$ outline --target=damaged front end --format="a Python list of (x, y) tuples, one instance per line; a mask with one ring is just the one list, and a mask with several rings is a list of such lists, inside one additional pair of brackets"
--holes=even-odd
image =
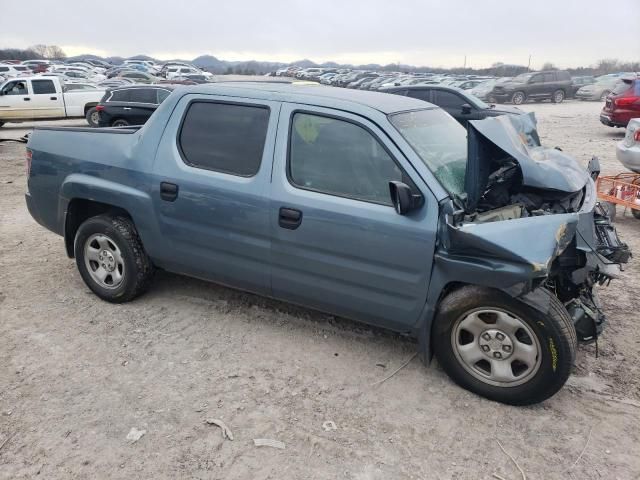
[(465, 176), (465, 194), (456, 197), (442, 209), (440, 232), (441, 243), (436, 258), (440, 265), (458, 265), (462, 262), (484, 263), (497, 277), (486, 281), (544, 312), (548, 311), (548, 297), (540, 294), (539, 289), (545, 288), (555, 293), (572, 317), (579, 340), (587, 342), (597, 339), (605, 320), (594, 286), (610, 283), (631, 256), (629, 249), (619, 238), (607, 215), (597, 202), (594, 181), (599, 172), (599, 164), (595, 158), (590, 162), (588, 171), (580, 167), (575, 160), (559, 150), (541, 147), (533, 115), (498, 117), (470, 123), (468, 131), (468, 160)]

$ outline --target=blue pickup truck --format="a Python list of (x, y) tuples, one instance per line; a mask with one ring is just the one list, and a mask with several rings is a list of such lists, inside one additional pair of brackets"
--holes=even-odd
[(487, 398), (518, 405), (542, 401), (559, 390), (570, 374), (578, 341), (594, 341), (605, 320), (593, 286), (611, 281), (630, 254), (596, 200), (594, 181), (599, 169), (596, 159), (585, 170), (561, 151), (540, 146), (532, 116), (498, 117), (469, 123), (467, 131), (444, 111), (426, 102), (401, 96), (307, 85), (222, 84), (176, 88), (143, 127), (94, 129), (39, 127), (32, 133), (27, 148), (28, 186), (26, 201), (33, 219), (64, 238), (67, 256), (75, 258), (80, 275), (94, 293), (108, 302), (127, 302), (146, 290), (157, 268), (212, 281), (398, 331), (416, 337), (421, 358), (427, 363), (434, 353), (444, 369), (460, 385)]

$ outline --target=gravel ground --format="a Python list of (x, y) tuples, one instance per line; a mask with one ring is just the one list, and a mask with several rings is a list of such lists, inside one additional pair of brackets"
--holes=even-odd
[[(171, 274), (159, 273), (149, 294), (124, 306), (101, 302), (83, 285), (72, 260), (65, 257), (62, 239), (39, 227), (29, 216), (22, 197), (25, 189), (23, 145), (0, 144), (0, 383), (0, 479), (166, 478), (247, 479), (491, 479), (494, 472), (506, 479), (522, 478), (515, 464), (500, 450), (499, 441), (531, 479), (640, 479), (640, 340), (636, 299), (640, 281), (638, 262), (631, 263), (620, 279), (600, 291), (611, 322), (599, 342), (599, 359), (593, 345), (579, 347), (576, 370), (563, 390), (541, 405), (515, 408), (484, 400), (453, 385), (435, 362), (428, 368), (415, 359), (385, 383), (373, 386), (412, 356), (417, 346), (409, 339), (341, 319)], [(614, 146), (624, 133), (598, 124), (599, 103), (567, 102), (524, 106), (536, 112), (544, 144), (561, 147), (585, 164), (594, 153), (601, 158), (604, 172), (618, 172)], [(617, 226), (623, 239), (640, 252), (639, 221), (618, 211)], [(222, 419), (233, 432), (233, 441), (224, 439), (219, 428), (204, 421), (213, 418)], [(253, 438), (267, 438), (284, 442), (286, 448), (254, 447)], [(132, 428), (147, 432), (138, 441), (126, 440)]]

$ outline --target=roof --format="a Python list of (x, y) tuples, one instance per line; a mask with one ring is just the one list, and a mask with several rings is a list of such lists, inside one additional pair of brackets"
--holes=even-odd
[(119, 85), (107, 88), (111, 91), (126, 89), (140, 89), (159, 88), (167, 90), (173, 90), (180, 85), (170, 84), (122, 84), (124, 85)]
[(341, 103), (369, 107), (386, 114), (403, 111), (436, 107), (423, 101), (403, 96), (375, 92), (324, 86), (316, 84), (300, 83), (284, 84), (280, 83), (240, 82), (206, 84), (180, 87), (184, 93), (197, 93), (202, 94), (236, 96), (277, 101), (283, 101), (339, 108)]

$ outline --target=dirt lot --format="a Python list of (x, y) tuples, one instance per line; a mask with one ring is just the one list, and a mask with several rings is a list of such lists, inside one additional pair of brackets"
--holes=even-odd
[[(371, 386), (403, 364), (416, 350), (414, 341), (351, 322), (171, 274), (160, 273), (149, 293), (133, 303), (117, 306), (99, 301), (83, 284), (72, 260), (65, 257), (62, 239), (44, 230), (31, 219), (24, 204), (24, 146), (0, 145), (0, 434), (0, 479), (41, 478), (74, 478), (339, 479), (491, 479), (494, 472), (509, 480), (522, 478), (516, 467), (499, 448), (498, 439), (527, 474), (527, 479), (639, 479), (640, 473), (640, 327), (637, 314), (640, 279), (638, 262), (631, 263), (621, 279), (601, 291), (610, 322), (599, 343), (600, 355), (596, 360), (594, 345), (579, 348), (576, 371), (562, 391), (544, 404), (523, 408), (508, 407), (482, 399), (453, 385), (435, 363), (428, 369), (415, 359), (389, 380), (377, 386)], [(618, 171), (614, 147), (624, 133), (598, 124), (599, 103), (568, 102), (561, 105), (544, 104), (524, 107), (536, 111), (544, 143), (561, 147), (586, 164), (593, 153), (600, 156), (605, 172)], [(622, 238), (640, 253), (640, 222), (619, 211), (617, 223)], [(221, 418), (233, 431), (233, 441), (223, 439), (219, 427), (205, 424), (206, 418)], [(255, 446), (253, 438), (268, 438), (285, 442), (285, 450)], [(147, 433), (135, 443), (126, 439), (132, 427)], [(336, 429), (323, 429), (326, 421), (335, 422)], [(10, 131), (2, 128), (0, 139)]]

